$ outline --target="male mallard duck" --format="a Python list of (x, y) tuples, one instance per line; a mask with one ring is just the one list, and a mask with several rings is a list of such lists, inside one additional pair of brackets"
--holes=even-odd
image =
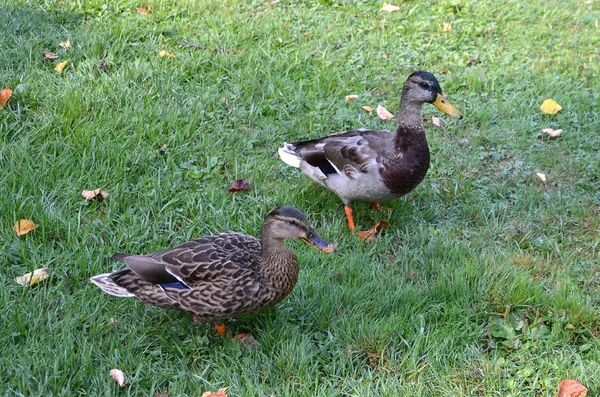
[(430, 165), (430, 154), (420, 113), (423, 103), (431, 103), (449, 116), (461, 119), (462, 115), (443, 95), (439, 84), (434, 75), (425, 71), (416, 71), (409, 76), (403, 87), (396, 132), (361, 129), (337, 133), (322, 138), (285, 144), (279, 151), (280, 158), (287, 164), (300, 169), (313, 180), (338, 195), (344, 203), (349, 229), (354, 230), (351, 203), (355, 200), (369, 202), (375, 205), (395, 199), (409, 193), (424, 179)]
[(218, 324), (217, 329), (221, 335), (225, 335), (223, 320), (259, 311), (279, 302), (291, 292), (297, 281), (299, 269), (297, 257), (284, 243), (284, 239), (299, 239), (324, 252), (333, 252), (335, 247), (319, 237), (309, 225), (305, 215), (294, 207), (284, 206), (270, 212), (263, 223), (260, 240), (252, 236), (231, 232), (208, 236), (156, 253), (144, 255), (114, 254), (113, 258), (126, 264), (128, 268), (95, 276), (89, 279), (107, 293), (121, 297), (134, 297), (143, 302), (160, 307), (174, 309), (192, 313), (195, 318)]

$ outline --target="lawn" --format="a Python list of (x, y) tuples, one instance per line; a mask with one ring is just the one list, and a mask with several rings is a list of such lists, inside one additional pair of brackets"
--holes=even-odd
[[(380, 1), (52, 0), (0, 0), (0, 88), (11, 87), (15, 93), (0, 111), (0, 376), (2, 396), (152, 396), (167, 389), (171, 396), (194, 396), (229, 385), (228, 396), (554, 396), (562, 379), (574, 378), (588, 387), (592, 396), (600, 393), (600, 134), (600, 3), (596, 1), (487, 0), (397, 1), (399, 12), (380, 12)], [(210, 325), (194, 323), (189, 315), (103, 294), (88, 278), (119, 267), (110, 257), (115, 252), (147, 253), (209, 234), (231, 230), (258, 235), (264, 216), (277, 205), (293, 205), (306, 212), (317, 233), (339, 247), (330, 256), (290, 241), (301, 262), (300, 280), (291, 295), (276, 307), (228, 323), (229, 333), (249, 332), (257, 345), (245, 346), (219, 336)], [(391, 224), (373, 243), (366, 244), (348, 230), (341, 200), (277, 158), (281, 142), (318, 137), (352, 128), (394, 129), (394, 121), (383, 121), (360, 108), (380, 104), (395, 113), (404, 79), (417, 68), (434, 72), (449, 100), (466, 116), (454, 121), (427, 104), (422, 111), (433, 161), (426, 179), (413, 193), (386, 205), (384, 212), (371, 212), (367, 204), (355, 203), (357, 227), (365, 230), (383, 217)], [(30, 288), (17, 286), (14, 277), (47, 266), (52, 277)], [(40, 228), (17, 238), (13, 224), (23, 218), (32, 219)], [(103, 188), (111, 195), (100, 203), (82, 199), (81, 190)], [(252, 190), (231, 195), (225, 190), (234, 179), (251, 179)], [(545, 98), (555, 99), (564, 109), (551, 117), (538, 109)], [(130, 382), (121, 389), (108, 375), (111, 368), (122, 368)], [(550, 139), (541, 129), (564, 129), (562, 136)], [(59, 55), (55, 61), (44, 58), (44, 50)], [(441, 118), (440, 128), (432, 126), (431, 115)], [(537, 171), (548, 176), (545, 184), (535, 177)], [(54, 65), (69, 61), (60, 75)], [(360, 97), (351, 103), (343, 99), (351, 93)], [(135, 7), (151, 10), (144, 16)]]

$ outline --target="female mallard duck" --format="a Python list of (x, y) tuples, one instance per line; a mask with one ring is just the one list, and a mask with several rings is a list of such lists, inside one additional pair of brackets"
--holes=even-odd
[(160, 307), (174, 309), (192, 313), (195, 318), (218, 324), (217, 329), (221, 335), (225, 335), (223, 320), (259, 311), (279, 302), (291, 292), (297, 281), (299, 269), (297, 257), (284, 243), (284, 239), (299, 239), (324, 252), (333, 252), (335, 247), (319, 237), (309, 225), (305, 215), (294, 207), (284, 206), (270, 212), (263, 223), (260, 239), (244, 234), (232, 232), (208, 236), (156, 253), (144, 255), (114, 254), (113, 258), (126, 264), (128, 268), (95, 276), (89, 279), (107, 293), (121, 297), (134, 297), (143, 302)]
[(396, 132), (359, 129), (333, 134), (322, 138), (285, 144), (279, 151), (280, 158), (287, 164), (300, 169), (314, 181), (334, 192), (344, 203), (349, 229), (354, 230), (351, 203), (356, 200), (370, 202), (375, 205), (395, 199), (409, 193), (424, 179), (430, 165), (430, 154), (420, 113), (423, 103), (431, 103), (449, 116), (461, 119), (462, 115), (443, 95), (439, 84), (434, 75), (425, 71), (416, 71), (409, 76), (403, 87)]

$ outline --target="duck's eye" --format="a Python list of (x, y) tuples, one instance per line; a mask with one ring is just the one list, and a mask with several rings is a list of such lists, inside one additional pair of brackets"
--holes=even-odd
[(420, 86), (425, 89), (429, 89), (430, 88), (429, 84), (425, 82), (422, 82), (421, 81)]

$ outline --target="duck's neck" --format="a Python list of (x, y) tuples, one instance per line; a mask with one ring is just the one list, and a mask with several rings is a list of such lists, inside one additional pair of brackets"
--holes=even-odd
[(269, 288), (276, 293), (277, 297), (281, 299), (290, 293), (298, 280), (299, 267), (297, 258), (293, 251), (286, 246), (283, 239), (279, 238), (273, 238), (270, 229), (270, 224), (266, 222), (263, 226), (261, 234), (261, 247), (262, 267), (261, 271), (264, 281)]
[(398, 123), (396, 131), (395, 144), (396, 151), (405, 152), (413, 147), (421, 147), (423, 142), (427, 147), (425, 132), (421, 122), (421, 114), (422, 102), (418, 102), (407, 100), (402, 100), (400, 104), (400, 109), (398, 113)]

